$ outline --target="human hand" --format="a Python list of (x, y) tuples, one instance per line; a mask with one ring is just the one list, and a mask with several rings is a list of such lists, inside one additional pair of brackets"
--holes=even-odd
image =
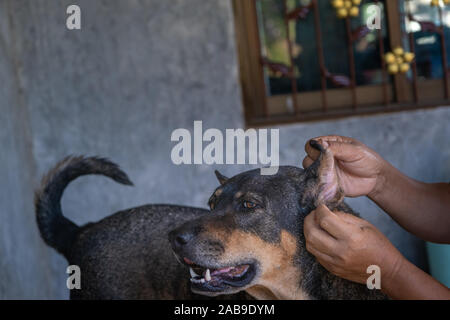
[(306, 240), (306, 248), (310, 253), (314, 255), (320, 264), (332, 273), (342, 278), (359, 283), (365, 284), (369, 276), (367, 272), (368, 266), (373, 265), (380, 267), (382, 282), (386, 281), (390, 281), (394, 278), (404, 259), (400, 252), (393, 246), (385, 236), (370, 223), (353, 215), (341, 212), (331, 212), (325, 205), (321, 205), (307, 216), (304, 223), (304, 233)]
[[(340, 185), (345, 196), (352, 197), (364, 196), (374, 194), (382, 188), (383, 176), (384, 171), (389, 165), (383, 158), (374, 151), (360, 142), (351, 138), (339, 136), (321, 136), (314, 139), (325, 148), (329, 148), (334, 155), (336, 172)], [(312, 147), (309, 140), (304, 147), (307, 154), (303, 161), (303, 167), (307, 168), (319, 157), (320, 151)]]

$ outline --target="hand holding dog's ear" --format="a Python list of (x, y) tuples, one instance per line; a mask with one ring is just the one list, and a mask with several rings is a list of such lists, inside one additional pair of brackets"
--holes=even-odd
[(306, 240), (306, 249), (317, 258), (318, 262), (333, 274), (351, 281), (365, 284), (369, 275), (366, 268), (371, 265), (376, 265), (380, 267), (382, 283), (394, 277), (398, 266), (404, 259), (398, 250), (393, 246), (385, 236), (370, 223), (353, 215), (341, 212), (331, 212), (326, 206), (322, 205), (305, 218), (304, 227), (304, 233)]
[(389, 164), (374, 151), (355, 139), (338, 136), (322, 136), (310, 140), (306, 143), (305, 150), (307, 154), (303, 161), (304, 169), (309, 167), (321, 156), (321, 151), (317, 148), (317, 144), (325, 150), (329, 150), (334, 155), (334, 169), (339, 180), (340, 187), (345, 196), (353, 197), (369, 195), (376, 192), (381, 188), (383, 169)]
[(337, 173), (333, 154), (327, 146), (322, 145), (315, 141), (312, 141), (311, 145), (321, 151), (317, 159), (307, 170), (307, 175), (313, 178), (314, 183), (314, 187), (311, 188), (315, 207), (323, 204), (333, 208), (337, 207), (342, 201), (344, 197), (344, 194), (340, 186), (340, 180)]

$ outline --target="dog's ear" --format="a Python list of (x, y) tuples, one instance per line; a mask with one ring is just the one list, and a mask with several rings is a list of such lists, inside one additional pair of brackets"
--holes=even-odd
[(324, 203), (328, 208), (332, 209), (336, 208), (344, 199), (344, 194), (340, 185), (339, 177), (338, 177), (335, 166), (336, 166), (333, 154), (329, 148), (326, 149), (315, 140), (311, 140), (309, 145), (321, 152), (317, 160), (306, 169), (306, 175), (309, 181), (306, 192), (311, 196), (314, 202), (314, 208)]
[(217, 170), (215, 170), (215, 174), (218, 180), (221, 185), (224, 185), (228, 179), (227, 177), (223, 175)]

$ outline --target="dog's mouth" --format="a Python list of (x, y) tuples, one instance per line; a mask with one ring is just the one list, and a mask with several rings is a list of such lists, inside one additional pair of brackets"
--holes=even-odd
[(253, 279), (255, 275), (255, 267), (253, 263), (222, 267), (223, 268), (211, 268), (198, 265), (186, 258), (183, 258), (184, 262), (188, 265), (190, 272), (190, 277), (191, 287), (194, 291), (209, 292), (219, 292), (224, 291), (230, 287), (238, 288), (243, 287), (250, 283)]

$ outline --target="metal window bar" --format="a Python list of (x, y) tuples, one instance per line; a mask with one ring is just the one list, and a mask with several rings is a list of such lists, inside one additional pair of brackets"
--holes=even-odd
[[(385, 51), (383, 37), (383, 33), (381, 28), (377, 28), (377, 33), (379, 48), (379, 57), (381, 62), (382, 74), (383, 99), (385, 106), (388, 107), (389, 105), (388, 82), (388, 75), (386, 69), (386, 63), (384, 57)], [(380, 1), (376, 0), (375, 3), (379, 8), (380, 6)]]
[(439, 27), (441, 38), (441, 50), (442, 62), (443, 72), (444, 88), (445, 98), (448, 99), (449, 97), (448, 76), (448, 72), (447, 53), (446, 46), (445, 33), (443, 15), (443, 11), (441, 6), (438, 6), (440, 25), (440, 29)]
[(350, 86), (352, 98), (352, 105), (355, 110), (357, 108), (356, 85), (356, 80), (355, 59), (354, 55), (353, 46), (354, 40), (352, 35), (351, 22), (349, 17), (346, 17), (345, 20), (346, 31), (347, 37), (348, 55), (348, 59), (350, 76)]
[(300, 111), (297, 99), (297, 81), (295, 75), (295, 69), (294, 60), (292, 52), (292, 44), (290, 38), (290, 32), (289, 25), (290, 21), (288, 9), (287, 4), (287, 0), (283, 0), (283, 6), (284, 20), (288, 53), (290, 65), (289, 69), (289, 77), (291, 81), (292, 93), (292, 97), (294, 109), (296, 114), (300, 114)]
[(318, 52), (319, 64), (321, 80), (321, 90), (322, 104), (323, 112), (327, 112), (328, 108), (327, 95), (326, 96), (327, 84), (326, 71), (322, 40), (322, 33), (321, 29), (319, 9), (318, 4), (318, 0), (312, 0), (312, 2), (314, 13), (314, 22), (315, 30), (316, 44)]

